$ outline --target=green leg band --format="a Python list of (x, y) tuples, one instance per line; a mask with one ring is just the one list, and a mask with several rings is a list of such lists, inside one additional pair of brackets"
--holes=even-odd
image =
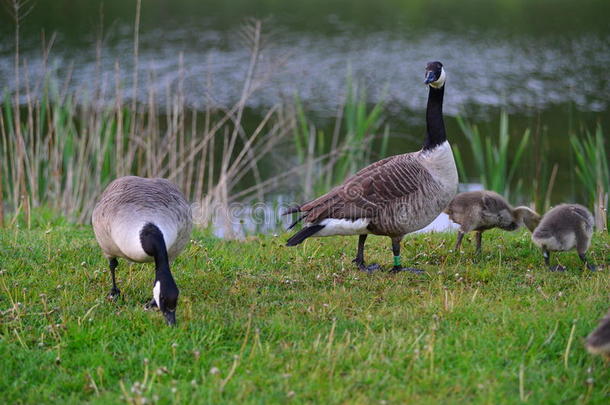
[(401, 257), (399, 256), (394, 256), (394, 266), (396, 267), (400, 267), (401, 265)]

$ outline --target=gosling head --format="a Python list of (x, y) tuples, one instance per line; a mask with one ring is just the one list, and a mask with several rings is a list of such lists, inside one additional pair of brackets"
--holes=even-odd
[(539, 224), (541, 220), (541, 216), (530, 208), (523, 206), (521, 206), (514, 209), (514, 213), (515, 221), (518, 226), (525, 225), (532, 233)]
[(175, 314), (178, 301), (179, 291), (173, 279), (170, 274), (170, 278), (163, 277), (155, 281), (155, 284), (153, 290), (153, 296), (158, 308), (163, 314), (168, 325), (175, 326), (176, 322), (176, 316)]
[(434, 88), (439, 89), (443, 87), (445, 83), (446, 75), (442, 63), (438, 61), (434, 61), (427, 64), (425, 71), (425, 79), (424, 83)]

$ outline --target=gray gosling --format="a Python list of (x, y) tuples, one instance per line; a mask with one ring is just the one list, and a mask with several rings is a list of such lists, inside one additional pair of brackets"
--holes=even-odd
[(589, 336), (586, 339), (585, 346), (590, 353), (603, 356), (610, 361), (610, 310), (600, 322), (597, 328), (591, 332)]
[(296, 246), (310, 237), (359, 235), (358, 247), (354, 262), (361, 271), (372, 272), (380, 267), (376, 264), (366, 265), (364, 258), (364, 245), (369, 234), (391, 237), (394, 266), (390, 272), (408, 271), (418, 273), (419, 269), (401, 266), (400, 243), (405, 235), (425, 227), (438, 216), (457, 192), (458, 176), (450, 144), (447, 140), (442, 110), (445, 87), (446, 75), (443, 65), (439, 62), (431, 62), (426, 65), (424, 83), (429, 86), (429, 91), (426, 115), (427, 130), (423, 146), (419, 151), (392, 156), (367, 166), (324, 195), (304, 204), (289, 208), (284, 214), (300, 213), (289, 229), (302, 220), (305, 226), (287, 240), (287, 246)]
[(482, 242), (482, 232), (494, 228), (512, 231), (524, 225), (532, 232), (538, 226), (541, 216), (529, 208), (522, 206), (514, 208), (500, 195), (492, 191), (485, 190), (460, 193), (453, 199), (445, 210), (452, 221), (460, 225), (455, 250), (459, 250), (465, 233), (476, 231), (476, 254), (480, 254)]
[(176, 321), (175, 313), (178, 300), (179, 290), (170, 271), (169, 263), (181, 252), (189, 240), (192, 227), (192, 215), (190, 206), (181, 192), (174, 184), (165, 179), (150, 179), (133, 176), (126, 176), (114, 180), (103, 192), (93, 211), (92, 224), (97, 241), (108, 261), (112, 279), (112, 288), (108, 297), (113, 300), (121, 294), (116, 284), (115, 271), (118, 264), (117, 258), (121, 257), (136, 262), (155, 262), (155, 278), (153, 290), (153, 297), (147, 307), (158, 307), (169, 325), (175, 325)]
[(595, 266), (588, 261), (585, 255), (590, 245), (593, 229), (593, 215), (584, 207), (577, 204), (562, 204), (553, 208), (544, 215), (539, 226), (535, 230), (532, 235), (532, 240), (534, 244), (541, 248), (544, 256), (545, 263), (551, 271), (564, 271), (565, 267), (560, 265), (550, 266), (550, 251), (567, 251), (575, 248), (580, 258), (590, 271), (595, 271)]

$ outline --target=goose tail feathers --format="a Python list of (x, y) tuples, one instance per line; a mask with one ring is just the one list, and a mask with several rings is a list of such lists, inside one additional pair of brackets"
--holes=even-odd
[(294, 206), (286, 208), (281, 214), (282, 216), (292, 214), (300, 211), (301, 207), (302, 206), (296, 205), (294, 205)]
[(317, 224), (306, 227), (302, 229), (287, 240), (286, 246), (295, 246), (303, 242), (307, 238), (312, 236), (318, 232), (326, 226)]

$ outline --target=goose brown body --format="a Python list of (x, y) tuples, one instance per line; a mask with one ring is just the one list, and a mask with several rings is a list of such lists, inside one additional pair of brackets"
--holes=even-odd
[(450, 146), (446, 143), (430, 151), (425, 150), (391, 157), (375, 163), (361, 170), (325, 195), (303, 205), (298, 210), (304, 214), (303, 219), (306, 225), (320, 223), (328, 219), (342, 219), (350, 221), (363, 220), (366, 224), (357, 234), (367, 233), (392, 237), (404, 235), (424, 227), (434, 220), (457, 192), (457, 172), (451, 169), (455, 167)]

